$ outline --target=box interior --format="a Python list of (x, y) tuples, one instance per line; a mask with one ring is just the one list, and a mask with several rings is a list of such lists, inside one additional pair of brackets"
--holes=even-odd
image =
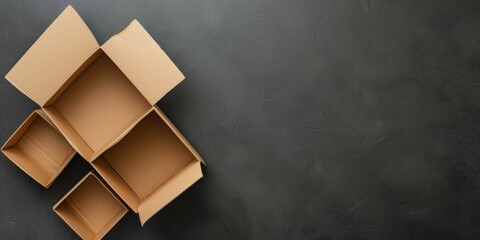
[(133, 210), (137, 211), (139, 205), (143, 200), (147, 198), (157, 189), (168, 181), (193, 161), (197, 162), (195, 157), (155, 111), (152, 111), (143, 119), (119, 142), (114, 146), (106, 151), (103, 155), (92, 163), (94, 167)]
[(127, 212), (126, 208), (100, 180), (94, 174), (90, 174), (78, 185), (62, 200), (54, 207), (54, 211), (79, 235), (85, 239), (99, 239), (107, 233), (123, 216)]
[(111, 144), (115, 142), (145, 116), (151, 107), (149, 103), (139, 91), (112, 61), (107, 55), (99, 50), (98, 57), (94, 58), (74, 80), (65, 82), (68, 86), (62, 87), (60, 92), (55, 95), (50, 105), (44, 107), (44, 110), (81, 155), (88, 160), (92, 160)]
[(14, 133), (22, 135), (8, 143), (9, 147), (4, 148), (3, 152), (18, 166), (38, 182), (44, 186), (49, 187), (75, 154), (74, 150), (61, 134), (49, 123), (35, 112), (21, 127), (24, 131)]

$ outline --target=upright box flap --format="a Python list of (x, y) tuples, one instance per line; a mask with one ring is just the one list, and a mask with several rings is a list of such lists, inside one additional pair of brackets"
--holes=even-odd
[(75, 10), (69, 5), (47, 29), (7, 74), (6, 79), (22, 92), (38, 104), (44, 106), (47, 102), (75, 72), (99, 47), (98, 43), (89, 29)]
[(152, 105), (153, 105), (184, 79), (183, 75), (180, 71), (166, 54), (136, 19), (121, 31), (109, 39), (102, 47), (103, 50), (130, 80)]
[(142, 227), (146, 221), (170, 202), (191, 186), (203, 176), (200, 165), (201, 163), (197, 161), (194, 161), (187, 166), (149, 196), (141, 202), (138, 208), (138, 212)]

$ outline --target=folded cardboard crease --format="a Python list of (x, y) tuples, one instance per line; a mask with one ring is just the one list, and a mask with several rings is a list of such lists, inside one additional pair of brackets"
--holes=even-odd
[[(12, 161), (43, 186), (48, 187), (58, 175), (76, 152), (86, 159), (113, 190), (134, 212), (138, 213), (142, 225), (152, 216), (177, 196), (202, 177), (201, 166), (202, 158), (155, 104), (166, 94), (184, 79), (183, 75), (171, 60), (136, 19), (130, 23), (101, 46), (76, 11), (70, 6), (63, 11), (8, 73), (5, 78), (42, 108), (30, 116), (6, 143), (2, 150)], [(106, 189), (110, 191), (94, 174), (88, 174), (54, 209), (82, 238), (95, 238), (105, 233), (95, 219), (90, 221), (83, 211), (88, 212), (92, 211), (81, 197), (96, 192), (78, 189), (91, 188), (91, 181), (98, 180)], [(103, 197), (97, 204), (110, 206)]]

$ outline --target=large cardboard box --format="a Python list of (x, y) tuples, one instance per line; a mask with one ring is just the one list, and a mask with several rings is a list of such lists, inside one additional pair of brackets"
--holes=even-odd
[[(54, 207), (54, 211), (76, 232), (83, 238), (94, 239), (102, 237), (126, 212), (125, 206), (117, 198), (117, 194), (134, 212), (138, 213), (142, 225), (157, 212), (203, 176), (201, 169), (202, 158), (155, 104), (160, 99), (184, 79), (183, 75), (138, 21), (134, 20), (100, 47), (92, 33), (74, 9), (68, 6), (8, 73), (6, 77), (15, 87), (41, 106), (17, 131), (4, 146), (3, 152), (21, 168), (47, 188), (76, 152), (87, 160), (114, 191), (110, 191), (97, 175), (90, 173)], [(27, 142), (32, 135), (46, 145)], [(63, 163), (51, 169), (53, 163)], [(42, 156), (43, 152), (53, 159)]]
[(75, 151), (60, 133), (45, 113), (41, 110), (37, 110), (32, 113), (6, 142), (2, 148), (2, 152), (16, 165), (36, 181), (46, 188), (49, 188), (52, 183), (71, 160), (75, 154)]
[(119, 142), (103, 154), (92, 163), (95, 169), (134, 212), (138, 213), (142, 225), (152, 216), (185, 190), (202, 177), (200, 163), (204, 161), (200, 156), (158, 107), (153, 107), (149, 113)]
[(174, 87), (183, 80), (184, 76), (138, 21), (134, 20), (100, 47), (89, 29), (74, 9), (69, 5), (48, 28), (8, 73), (5, 78), (26, 95), (42, 107), (45, 112), (78, 153), (86, 159), (90, 161), (101, 155), (104, 151), (120, 140), (137, 123), (149, 112), (152, 106)]

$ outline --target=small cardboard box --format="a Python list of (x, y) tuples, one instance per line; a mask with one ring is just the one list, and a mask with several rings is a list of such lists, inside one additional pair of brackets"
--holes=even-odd
[(201, 157), (158, 107), (154, 106), (148, 114), (120, 141), (92, 162), (93, 167), (134, 212), (138, 213), (142, 225), (157, 212), (203, 176), (200, 165), (203, 161)]
[(174, 87), (184, 79), (183, 75), (160, 47), (138, 21), (134, 20), (100, 47), (92, 33), (74, 9), (69, 5), (48, 28), (7, 74), (6, 79), (40, 106), (78, 153), (86, 159), (90, 161), (101, 155), (104, 151), (120, 140), (137, 123), (149, 112), (152, 106)]
[(91, 171), (65, 195), (53, 208), (54, 212), (58, 214), (82, 239), (100, 239), (126, 214), (128, 210), (112, 191)]
[(75, 155), (75, 151), (61, 134), (48, 117), (42, 110), (36, 110), (30, 115), (7, 141), (2, 148), (2, 152), (16, 165), (36, 181), (46, 188), (49, 188), (50, 186), (73, 157)]

